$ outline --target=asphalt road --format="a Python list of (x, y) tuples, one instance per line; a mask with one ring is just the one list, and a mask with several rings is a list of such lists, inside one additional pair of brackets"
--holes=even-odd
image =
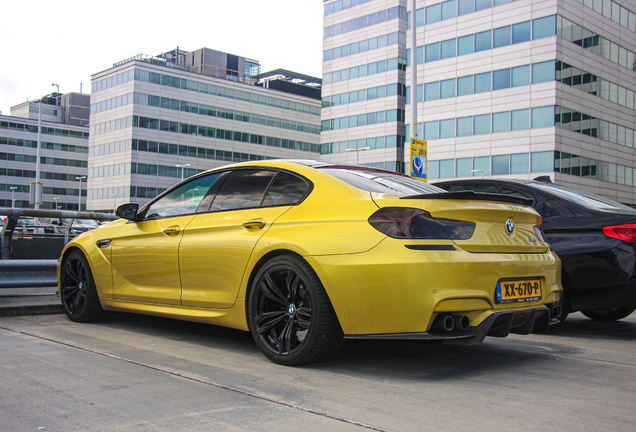
[(216, 327), (136, 315), (114, 314), (100, 324), (76, 324), (61, 315), (0, 317), (0, 431), (363, 431), (367, 430), (394, 431), (501, 431), (518, 430), (635, 431), (636, 402), (636, 314), (613, 324), (594, 323), (580, 314), (572, 314), (565, 323), (547, 335), (513, 336), (503, 339), (489, 338), (478, 347), (454, 347), (419, 341), (350, 341), (336, 358), (326, 363), (296, 368), (277, 366), (261, 356), (247, 333)]

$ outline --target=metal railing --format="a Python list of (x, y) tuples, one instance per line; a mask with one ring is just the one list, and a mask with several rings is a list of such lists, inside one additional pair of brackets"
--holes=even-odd
[(0, 289), (24, 288), (53, 287), (57, 286), (57, 260), (0, 260)]
[[(113, 214), (82, 211), (46, 210), (4, 208), (0, 208), (0, 215), (6, 217), (0, 237), (0, 259), (5, 260), (11, 259), (12, 243), (14, 235), (25, 234), (38, 234), (34, 232), (29, 233), (29, 227), (26, 228), (27, 233), (24, 228), (16, 230), (19, 218), (25, 216), (39, 218), (50, 218), (71, 219), (64, 229), (64, 245), (66, 245), (71, 237), (71, 231), (74, 219), (88, 219), (104, 221), (114, 220), (119, 219)], [(39, 229), (40, 227), (36, 225), (33, 229)], [(59, 232), (58, 229), (53, 232)]]

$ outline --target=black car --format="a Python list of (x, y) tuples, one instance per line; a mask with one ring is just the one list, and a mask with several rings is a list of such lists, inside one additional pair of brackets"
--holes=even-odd
[(501, 180), (477, 179), (446, 181), (435, 183), (440, 188), (463, 195), (459, 191), (471, 191), (477, 193), (493, 193), (517, 196), (527, 198), (530, 205), (539, 212), (543, 220), (543, 232), (552, 249), (562, 259), (562, 283), (565, 291), (560, 303), (561, 307), (560, 320), (564, 320), (570, 312), (580, 311), (586, 316), (597, 321), (615, 321), (630, 315), (636, 308), (636, 209), (596, 195), (550, 183), (548, 179), (540, 178), (541, 181), (523, 180)]

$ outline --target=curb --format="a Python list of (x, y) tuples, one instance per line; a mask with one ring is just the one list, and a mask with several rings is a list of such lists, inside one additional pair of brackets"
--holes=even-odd
[(11, 316), (41, 315), (52, 314), (60, 314), (64, 313), (63, 307), (56, 295), (39, 295), (37, 296), (27, 296), (5, 297), (0, 297), (0, 317)]

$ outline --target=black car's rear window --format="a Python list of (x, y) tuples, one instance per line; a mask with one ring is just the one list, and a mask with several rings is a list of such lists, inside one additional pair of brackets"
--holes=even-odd
[(530, 186), (558, 196), (566, 200), (590, 209), (619, 210), (632, 212), (636, 211), (632, 208), (615, 201), (587, 192), (579, 190), (574, 190), (560, 185), (532, 183)]
[(351, 169), (339, 167), (332, 167), (327, 166), (320, 169), (336, 178), (345, 182), (352, 186), (365, 191), (379, 193), (414, 195), (437, 193), (446, 193), (447, 191), (419, 180), (407, 176), (389, 172), (361, 169)]

